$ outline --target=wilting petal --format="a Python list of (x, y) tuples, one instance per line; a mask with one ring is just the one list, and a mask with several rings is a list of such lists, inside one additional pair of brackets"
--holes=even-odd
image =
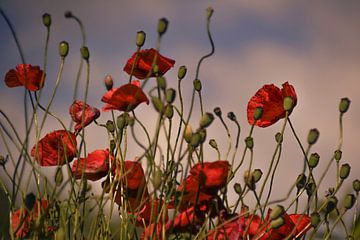
[(205, 177), (205, 183), (204, 181), (205, 187), (206, 188), (214, 188), (219, 189), (225, 186), (227, 179), (230, 165), (229, 165), (228, 161), (216, 161), (214, 162), (210, 162), (198, 163), (194, 165), (190, 171), (190, 174), (199, 178)]
[(23, 86), (27, 89), (31, 91), (36, 91), (41, 89), (44, 85), (45, 75), (43, 71), (41, 70), (39, 66), (33, 66), (29, 64), (20, 64), (16, 66), (16, 69), (12, 69), (8, 71), (5, 77), (5, 82), (8, 87), (12, 87)]
[[(73, 121), (76, 123), (75, 127), (75, 131), (79, 132), (83, 125), (84, 127), (88, 125), (100, 116), (100, 111), (96, 108), (84, 103), (83, 101), (75, 100), (69, 109), (69, 112), (71, 116)], [(83, 116), (84, 114), (84, 120), (82, 124), (82, 121)]]

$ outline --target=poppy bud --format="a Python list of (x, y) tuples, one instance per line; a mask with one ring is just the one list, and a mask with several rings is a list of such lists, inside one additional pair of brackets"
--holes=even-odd
[(206, 130), (204, 129), (200, 129), (198, 133), (199, 133), (201, 138), (200, 137), (200, 142), (201, 144), (205, 142), (207, 134), (206, 135)]
[(263, 113), (263, 108), (259, 107), (257, 107), (254, 111), (254, 112), (253, 116), (255, 121), (261, 118), (261, 117)]
[(242, 193), (242, 189), (240, 183), (235, 183), (234, 185), (234, 189), (236, 193), (240, 195)]
[(342, 151), (340, 150), (336, 150), (334, 153), (334, 157), (336, 161), (340, 161), (342, 156)]
[(51, 25), (52, 19), (51, 20), (51, 15), (47, 13), (46, 13), (42, 15), (42, 19), (44, 26), (46, 26), (48, 29)]
[(288, 96), (284, 98), (283, 103), (283, 107), (285, 111), (291, 111), (293, 108), (294, 107), (293, 100), (291, 97)]
[(274, 220), (282, 216), (285, 212), (285, 208), (281, 205), (276, 205), (272, 210), (270, 214), (270, 220)]
[(30, 193), (26, 195), (25, 200), (25, 206), (27, 210), (32, 211), (34, 207), (35, 203), (36, 197), (33, 193)]
[(227, 115), (228, 118), (233, 121), (236, 121), (236, 116), (233, 112), (229, 112)]
[(206, 112), (201, 118), (200, 121), (200, 126), (201, 128), (205, 128), (207, 127), (213, 122), (214, 118), (213, 114), (211, 113)]
[(187, 70), (186, 66), (180, 66), (178, 72), (178, 79), (181, 80), (184, 78), (187, 72)]
[(190, 141), (190, 145), (194, 148), (195, 148), (199, 145), (201, 141), (201, 137), (200, 133), (197, 133), (193, 134)]
[(157, 75), (159, 71), (159, 67), (156, 63), (155, 66), (154, 64), (152, 70), (153, 74)]
[(175, 89), (171, 88), (170, 88), (166, 90), (165, 94), (165, 98), (167, 102), (171, 104), (172, 103), (174, 102), (176, 96), (176, 92)]
[(252, 137), (247, 137), (245, 140), (246, 147), (250, 149), (253, 149), (254, 144), (253, 139)]
[(271, 228), (273, 229), (277, 229), (284, 225), (285, 222), (283, 218), (281, 217), (280, 217), (276, 219), (271, 221)]
[(113, 87), (113, 80), (111, 75), (106, 75), (104, 79), (104, 83), (106, 88), (108, 91), (112, 89)]
[(107, 130), (111, 133), (114, 133), (115, 129), (115, 126), (113, 121), (109, 120), (106, 122), (106, 126)]
[(63, 181), (63, 177), (62, 168), (60, 166), (56, 169), (55, 176), (55, 180), (56, 186), (60, 186), (61, 185)]
[(321, 217), (319, 213), (318, 212), (314, 212), (311, 214), (310, 223), (311, 221), (311, 226), (315, 228), (319, 225), (321, 221)]
[(71, 11), (66, 11), (64, 14), (65, 18), (69, 18), (73, 17), (73, 15)]
[(130, 127), (134, 126), (135, 122), (135, 119), (132, 117), (128, 115), (127, 116), (127, 123)]
[(213, 108), (215, 109), (213, 110), (216, 116), (217, 115), (219, 117), (221, 117), (222, 113), (221, 109), (219, 108), (221, 107), (215, 107), (217, 108)]
[(218, 147), (217, 143), (215, 139), (210, 139), (209, 141), (209, 145), (215, 149), (218, 149)]
[(189, 124), (187, 125), (186, 126), (184, 131), (184, 135), (183, 135), (186, 142), (189, 143), (190, 143), (191, 139), (193, 134), (191, 126)]
[(128, 125), (127, 124), (128, 113), (125, 113), (121, 114), (121, 115), (117, 117), (117, 127), (121, 130)]
[(344, 207), (348, 210), (352, 208), (354, 206), (356, 198), (355, 197), (353, 194), (347, 194), (344, 200)]
[(157, 168), (154, 173), (153, 180), (153, 185), (155, 190), (159, 189), (162, 183), (162, 173), (161, 169)]
[(319, 154), (315, 153), (312, 153), (309, 159), (308, 160), (308, 164), (310, 168), (315, 168), (318, 164), (320, 158)]
[(193, 82), (194, 89), (199, 92), (200, 90), (201, 92), (202, 86), (201, 81), (199, 79), (195, 79)]
[(319, 137), (319, 131), (315, 128), (313, 129), (312, 129), (309, 131), (307, 140), (309, 145), (312, 145), (316, 143)]
[(343, 180), (347, 178), (349, 176), (351, 168), (349, 164), (343, 164), (340, 169), (340, 174), (339, 174), (341, 179)]
[(164, 115), (169, 119), (172, 119), (174, 113), (173, 108), (174, 107), (170, 104), (168, 104), (165, 109)]
[(89, 60), (89, 56), (90, 56), (88, 47), (84, 46), (80, 48), (81, 55), (83, 59), (87, 61)]
[(342, 98), (339, 105), (339, 110), (341, 114), (342, 112), (342, 114), (347, 112), (351, 102), (348, 98)]
[(309, 197), (313, 195), (316, 189), (316, 185), (313, 179), (311, 177), (305, 187), (306, 188), (306, 192)]
[(276, 132), (275, 138), (276, 142), (280, 144), (281, 143), (283, 142), (283, 136), (279, 131), (277, 134)]
[(215, 10), (211, 7), (209, 7), (206, 9), (207, 13), (207, 18), (210, 19), (214, 11)]
[(296, 186), (298, 190), (299, 190), (305, 187), (306, 181), (306, 176), (305, 174), (302, 174), (298, 175), (296, 182)]
[(167, 85), (166, 80), (166, 78), (164, 77), (157, 77), (157, 84), (160, 89), (165, 90)]
[(166, 32), (168, 25), (168, 20), (165, 18), (161, 18), (160, 20), (159, 18), (158, 26), (157, 30), (160, 36), (161, 36)]
[(152, 97), (151, 98), (152, 102), (155, 108), (158, 112), (162, 112), (164, 108), (164, 106), (161, 100), (160, 99), (160, 98), (154, 96)]
[(335, 209), (338, 202), (337, 198), (334, 196), (330, 196), (332, 197), (328, 198), (325, 206), (325, 210), (324, 208), (326, 214), (328, 214)]
[(60, 41), (59, 48), (59, 53), (62, 58), (64, 58), (68, 55), (69, 49), (69, 45), (66, 41), (62, 41), (61, 43)]
[(256, 184), (259, 180), (260, 180), (263, 174), (261, 170), (259, 169), (255, 169), (252, 174), (252, 176)]
[(256, 185), (255, 184), (254, 178), (247, 169), (244, 174), (244, 181), (250, 190), (255, 190)]
[(356, 193), (358, 193), (360, 190), (360, 180), (358, 179), (357, 179), (353, 181), (353, 188)]
[(136, 40), (136, 44), (138, 47), (142, 47), (144, 44), (146, 37), (146, 33), (143, 31), (138, 31), (137, 33)]
[(66, 234), (63, 228), (61, 226), (55, 233), (55, 240), (65, 240), (66, 238)]

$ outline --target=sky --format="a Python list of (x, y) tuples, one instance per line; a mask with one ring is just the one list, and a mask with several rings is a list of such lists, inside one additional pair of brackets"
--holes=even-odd
[[(42, 26), (41, 17), (44, 12), (51, 14), (52, 22), (49, 50), (48, 70), (44, 98), (49, 97), (54, 84), (60, 60), (57, 51), (58, 43), (64, 39), (70, 43), (70, 53), (66, 60), (63, 76), (52, 110), (64, 117), (65, 121), (70, 122), (67, 110), (72, 101), (72, 90), (80, 60), (81, 34), (75, 21), (64, 18), (64, 12), (69, 10), (82, 20), (86, 30), (87, 42), (90, 52), (91, 76), (88, 102), (99, 109), (104, 105), (100, 100), (105, 91), (102, 80), (106, 74), (112, 74), (116, 86), (126, 83), (128, 76), (122, 69), (126, 61), (136, 49), (135, 42), (136, 31), (144, 30), (147, 34), (145, 48), (155, 47), (157, 20), (165, 16), (169, 21), (169, 27), (161, 42), (161, 54), (176, 60), (175, 68), (167, 74), (168, 84), (175, 87), (178, 66), (186, 65), (189, 73), (184, 81), (184, 95), (189, 100), (197, 62), (210, 48), (206, 33), (206, 7), (211, 6), (215, 9), (211, 22), (211, 30), (216, 49), (214, 55), (202, 64), (199, 77), (202, 81), (205, 110), (210, 111), (219, 105), (225, 114), (230, 111), (234, 111), (242, 127), (242, 140), (250, 130), (246, 117), (246, 108), (249, 100), (262, 85), (272, 83), (278, 86), (287, 81), (295, 87), (299, 102), (290, 117), (301, 140), (305, 142), (309, 129), (316, 128), (320, 131), (320, 140), (311, 150), (321, 155), (318, 177), (336, 149), (338, 141), (338, 103), (343, 96), (351, 99), (351, 107), (344, 117), (344, 138), (342, 163), (348, 162), (353, 168), (348, 183), (359, 177), (360, 167), (359, 161), (360, 109), (360, 89), (359, 85), (360, 67), (360, 32), (358, 27), (360, 5), (358, 1), (238, 1), (137, 1), (84, 1), (58, 1), (32, 0), (26, 1), (1, 0), (0, 5), (14, 25), (28, 63), (42, 66), (46, 28)], [(289, 186), (282, 186), (276, 190), (277, 196), (283, 196), (301, 170), (302, 154), (290, 130), (286, 128), (283, 155), (275, 181), (289, 182)], [(280, 122), (266, 129), (254, 128), (255, 154), (254, 167), (267, 169), (275, 146), (274, 135), (282, 127)], [(22, 89), (8, 89), (4, 82), (0, 80), (0, 108), (11, 118), (14, 125), (23, 130), (22, 105)], [(0, 19), (0, 75), (5, 76), (6, 72), (21, 62), (15, 43), (5, 22)], [(88, 149), (104, 148), (107, 136), (94, 126), (88, 126)], [(217, 120), (208, 131), (208, 139), (216, 138), (222, 152), (226, 152), (226, 134)], [(325, 192), (334, 182), (335, 169), (331, 168), (321, 192)], [(138, 115), (145, 118), (154, 112), (152, 108), (144, 105), (139, 107)], [(42, 134), (60, 127), (56, 122), (50, 119)], [(215, 153), (209, 147), (204, 156), (210, 161), (215, 160)], [(128, 158), (134, 158), (138, 155), (135, 150), (129, 150)], [(104, 123), (111, 115), (103, 114), (99, 121)], [(0, 148), (2, 155), (5, 150), (1, 143)], [(242, 182), (242, 175), (238, 174), (238, 181)], [(151, 128), (151, 121), (145, 125)], [(350, 191), (347, 184), (344, 191)]]

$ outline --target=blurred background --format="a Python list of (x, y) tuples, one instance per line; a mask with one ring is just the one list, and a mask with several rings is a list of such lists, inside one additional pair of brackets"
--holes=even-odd
[[(104, 93), (103, 79), (108, 73), (114, 77), (115, 87), (125, 84), (129, 77), (122, 69), (127, 60), (136, 49), (135, 40), (136, 32), (142, 30), (147, 33), (145, 48), (155, 47), (157, 34), (156, 30), (158, 18), (165, 17), (169, 20), (169, 29), (162, 39), (160, 51), (163, 55), (176, 60), (175, 67), (166, 75), (169, 85), (175, 88), (178, 66), (186, 65), (189, 73), (183, 82), (185, 101), (189, 104), (193, 80), (198, 60), (211, 50), (206, 31), (206, 8), (211, 5), (215, 11), (211, 20), (211, 31), (216, 47), (215, 54), (202, 64), (199, 77), (203, 84), (204, 110), (211, 111), (219, 105), (225, 115), (230, 111), (235, 112), (242, 128), (241, 143), (250, 130), (246, 116), (247, 102), (263, 84), (273, 83), (278, 86), (287, 81), (295, 87), (299, 102), (290, 117), (299, 137), (305, 145), (309, 129), (316, 128), (320, 131), (320, 140), (311, 150), (321, 155), (319, 167), (315, 171), (316, 178), (320, 176), (337, 147), (339, 132), (338, 120), (339, 116), (338, 105), (341, 97), (348, 97), (351, 101), (350, 110), (344, 115), (344, 138), (342, 163), (349, 163), (353, 169), (340, 194), (351, 192), (351, 182), (359, 177), (360, 95), (359, 79), (360, 73), (360, 60), (359, 1), (203, 1), (114, 1), (88, 1), (2, 0), (0, 6), (12, 22), (22, 47), (27, 63), (42, 66), (46, 31), (42, 23), (42, 14), (49, 13), (52, 19), (47, 76), (42, 100), (48, 99), (53, 89), (60, 61), (58, 54), (58, 43), (63, 40), (69, 42), (70, 50), (56, 98), (51, 110), (61, 116), (66, 123), (70, 123), (68, 108), (72, 102), (73, 88), (80, 62), (81, 32), (75, 21), (64, 17), (64, 12), (69, 10), (83, 22), (86, 32), (86, 39), (90, 52), (91, 75), (88, 103), (100, 109), (104, 105), (100, 100)], [(283, 154), (275, 180), (274, 199), (283, 198), (301, 170), (303, 162), (302, 154), (290, 129), (286, 129)], [(254, 167), (266, 171), (276, 144), (273, 136), (281, 129), (281, 121), (265, 129), (255, 128), (254, 135), (255, 146)], [(20, 133), (24, 133), (23, 102), (23, 88), (8, 89), (2, 79), (0, 83), (0, 109), (7, 114)], [(7, 71), (21, 62), (14, 40), (5, 20), (0, 18), (0, 74), (3, 80)], [(88, 151), (107, 147), (107, 134), (93, 124), (88, 127), (86, 137)], [(227, 134), (218, 120), (209, 129), (207, 139), (215, 138), (224, 157), (227, 149)], [(137, 115), (151, 130), (154, 121), (148, 119), (155, 114), (152, 108), (141, 104), (136, 110)], [(336, 169), (332, 167), (319, 190), (323, 197), (327, 188), (335, 186)], [(57, 122), (49, 119), (40, 136), (61, 127)], [(135, 144), (129, 143), (128, 159), (133, 159), (141, 154)], [(209, 148), (205, 152), (205, 160), (210, 161), (216, 160), (216, 152)], [(195, 127), (199, 121), (198, 100), (192, 122)], [(8, 187), (12, 186), (9, 180), (0, 169), (1, 181)], [(110, 113), (102, 113), (99, 122), (105, 122), (111, 117)], [(233, 182), (242, 182), (243, 167)], [(0, 145), (0, 154), (7, 155), (3, 140)], [(236, 135), (236, 128), (229, 122), (232, 135)], [(84, 89), (80, 87), (79, 98), (83, 99)], [(35, 187), (30, 183), (27, 191), (35, 191)], [(85, 67), (80, 79), (85, 83)], [(95, 191), (100, 188), (100, 183), (95, 183)], [(52, 167), (44, 170), (51, 175)], [(34, 145), (34, 139), (30, 139), (30, 146)], [(8, 169), (13, 169), (10, 162)]]

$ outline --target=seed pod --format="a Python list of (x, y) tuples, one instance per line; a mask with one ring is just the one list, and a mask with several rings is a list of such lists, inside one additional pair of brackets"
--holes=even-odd
[(64, 58), (68, 55), (69, 49), (69, 45), (66, 41), (62, 41), (61, 43), (60, 41), (59, 48), (59, 55), (63, 58)]
[(284, 98), (283, 103), (283, 107), (285, 111), (292, 111), (293, 107), (294, 107), (293, 100), (291, 97), (288, 96)]
[(193, 134), (190, 141), (190, 145), (194, 148), (195, 148), (199, 145), (201, 141), (201, 137), (200, 133), (197, 133)]
[(313, 195), (316, 189), (316, 185), (313, 179), (311, 177), (306, 185), (306, 188), (305, 186), (307, 194), (309, 197)]
[(334, 153), (334, 157), (336, 161), (340, 161), (342, 157), (342, 151), (340, 150), (336, 150)]
[(280, 144), (281, 143), (283, 142), (283, 136), (279, 131), (277, 134), (276, 132), (275, 138), (276, 142)]
[(344, 200), (344, 206), (347, 210), (351, 209), (354, 205), (356, 200), (355, 196), (352, 194), (347, 194)]
[(193, 82), (194, 89), (199, 92), (200, 90), (201, 92), (202, 86), (201, 81), (199, 79), (195, 79)]
[(216, 116), (217, 115), (219, 117), (221, 117), (222, 113), (221, 109), (219, 108), (221, 107), (215, 107), (217, 108), (213, 108), (215, 109), (213, 110)]
[(341, 114), (342, 112), (342, 114), (347, 112), (351, 102), (348, 98), (342, 98), (339, 105), (339, 110)]
[(180, 66), (178, 72), (178, 79), (181, 80), (184, 78), (187, 72), (187, 70), (186, 66)]
[(341, 179), (343, 180), (347, 178), (349, 176), (351, 168), (349, 164), (343, 164), (340, 169), (340, 174), (339, 174)]
[(162, 183), (162, 173), (161, 169), (157, 168), (154, 173), (153, 182), (154, 189), (156, 190), (160, 188)]
[(314, 128), (315, 129), (312, 129), (309, 131), (307, 141), (309, 145), (312, 145), (316, 143), (319, 137), (320, 131), (319, 133), (318, 129)]
[(206, 130), (205, 129), (201, 129), (197, 132), (200, 134), (200, 144), (204, 143), (206, 139), (207, 135)]
[(161, 77), (157, 77), (157, 83), (159, 88), (163, 90), (165, 90), (167, 86), (166, 78), (162, 76)]
[(228, 118), (232, 121), (236, 121), (236, 116), (233, 112), (229, 112), (227, 115)]
[(242, 189), (240, 183), (235, 183), (234, 185), (234, 189), (236, 193), (240, 195), (242, 193)]
[(254, 111), (253, 116), (255, 121), (260, 119), (262, 116), (263, 112), (263, 108), (261, 107), (257, 107)]
[(283, 218), (281, 217), (280, 217), (276, 219), (271, 221), (271, 228), (273, 229), (277, 229), (284, 225), (285, 222)]
[(276, 205), (272, 210), (270, 214), (270, 220), (274, 220), (282, 216), (285, 212), (285, 208), (281, 205)]
[(193, 134), (191, 126), (189, 124), (187, 125), (186, 126), (184, 131), (184, 135), (183, 135), (186, 142), (189, 143), (190, 143), (191, 139)]
[(127, 126), (128, 125), (127, 121), (128, 117), (128, 113), (124, 113), (120, 115), (117, 118), (117, 123), (116, 121), (118, 129), (121, 130)]
[(318, 212), (314, 212), (311, 214), (310, 223), (311, 221), (311, 226), (315, 228), (319, 225), (321, 221), (321, 217), (319, 213)]
[(146, 37), (146, 33), (143, 31), (138, 31), (137, 33), (136, 40), (136, 44), (138, 47), (142, 47), (144, 44)]
[(309, 167), (313, 169), (314, 168), (318, 165), (320, 157), (318, 153), (312, 153), (309, 159), (308, 158), (308, 163)]
[(360, 189), (360, 180), (358, 179), (357, 179), (353, 181), (353, 188), (356, 193), (359, 193)]
[(113, 87), (113, 79), (111, 75), (106, 75), (104, 79), (104, 83), (106, 88), (108, 91), (112, 89)]
[(84, 60), (88, 61), (90, 56), (89, 50), (88, 47), (84, 46), (80, 48), (81, 55)]
[(165, 18), (161, 18), (160, 20), (159, 18), (158, 26), (157, 30), (160, 36), (161, 36), (166, 32), (168, 25), (168, 20)]
[(328, 214), (336, 208), (338, 201), (336, 197), (334, 196), (332, 196), (328, 198), (326, 204), (325, 208), (324, 210), (326, 214)]
[(259, 169), (255, 169), (252, 174), (252, 176), (254, 179), (255, 183), (257, 183), (261, 178), (263, 174), (261, 170)]
[(213, 122), (214, 118), (213, 114), (211, 113), (206, 112), (201, 118), (200, 121), (200, 126), (201, 128), (205, 128), (207, 127)]
[(165, 98), (168, 104), (169, 102), (170, 104), (174, 102), (176, 96), (176, 92), (175, 89), (171, 88), (170, 88), (166, 90), (165, 94)]
[(113, 133), (114, 133), (115, 129), (115, 125), (114, 125), (113, 121), (109, 120), (106, 122), (106, 127), (108, 131), (108, 132)]
[(164, 106), (161, 100), (160, 99), (160, 98), (154, 96), (152, 97), (151, 98), (152, 102), (157, 112), (162, 112), (164, 110)]
[(253, 149), (254, 145), (253, 138), (251, 137), (247, 137), (245, 140), (246, 147), (250, 149)]
[(42, 19), (44, 26), (46, 26), (48, 29), (51, 25), (52, 19), (51, 20), (51, 15), (47, 13), (46, 13), (42, 15)]
[(218, 146), (215, 139), (210, 139), (209, 141), (209, 145), (215, 149), (218, 149)]
[(209, 7), (206, 9), (207, 13), (207, 18), (210, 19), (214, 11), (215, 10), (211, 7)]
[(298, 175), (296, 182), (296, 186), (298, 190), (299, 190), (305, 187), (306, 181), (307, 178), (305, 174), (302, 174)]
[(168, 104), (165, 109), (164, 115), (169, 119), (172, 119), (174, 113), (173, 108), (174, 107), (170, 104)]

